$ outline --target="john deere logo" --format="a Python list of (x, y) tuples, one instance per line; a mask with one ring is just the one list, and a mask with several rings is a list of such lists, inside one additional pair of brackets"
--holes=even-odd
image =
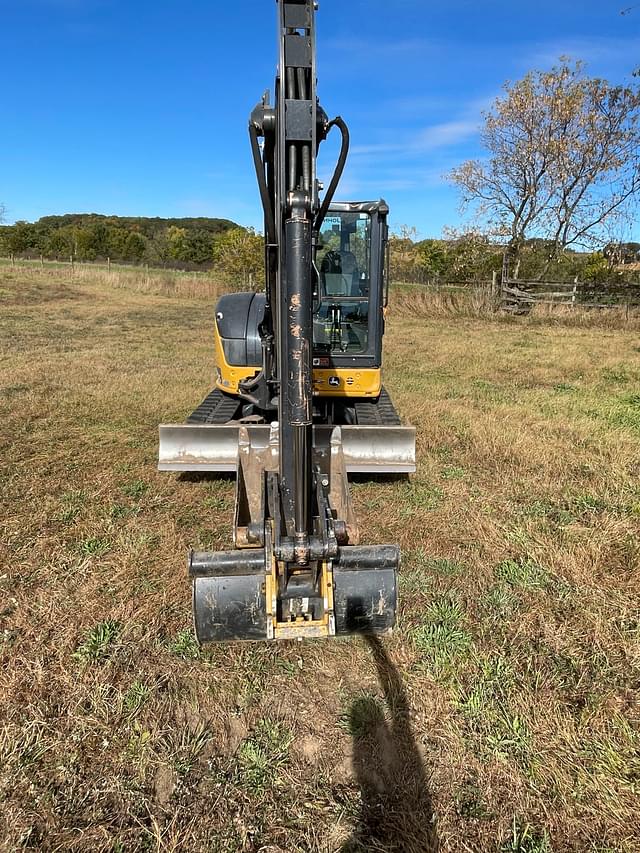
[(334, 387), (339, 387), (340, 385), (340, 381), (339, 377), (335, 376), (330, 376), (328, 382), (329, 382), (329, 386)]

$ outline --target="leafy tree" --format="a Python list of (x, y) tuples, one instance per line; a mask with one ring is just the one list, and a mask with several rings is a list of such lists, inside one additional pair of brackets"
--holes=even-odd
[(427, 239), (416, 245), (416, 262), (419, 268), (423, 270), (429, 277), (437, 277), (444, 273), (447, 269), (447, 251), (445, 243), (441, 240)]
[(213, 257), (214, 245), (214, 239), (210, 233), (204, 230), (200, 229), (188, 232), (185, 243), (185, 255), (184, 260), (192, 263), (201, 264), (206, 264), (211, 263)]
[(53, 231), (47, 236), (43, 249), (43, 253), (48, 257), (59, 259), (68, 259), (74, 250), (74, 236), (70, 228), (65, 228)]
[(186, 229), (175, 226), (171, 226), (166, 229), (165, 235), (168, 246), (168, 252), (171, 258), (175, 260), (184, 260), (186, 238), (187, 234)]
[(248, 285), (252, 282), (261, 282), (263, 278), (264, 266), (264, 244), (263, 237), (256, 233), (254, 229), (245, 229), (237, 228), (229, 231), (215, 240), (213, 251), (214, 267), (222, 272), (233, 282)]
[(75, 253), (80, 260), (89, 261), (95, 260), (97, 256), (93, 232), (91, 228), (80, 228), (75, 231), (74, 247)]
[(34, 223), (21, 223), (0, 227), (0, 252), (4, 254), (43, 254), (49, 257), (67, 258), (72, 254), (87, 261), (109, 257), (113, 260), (140, 262), (143, 258), (153, 264), (182, 263), (211, 265), (214, 239), (238, 226), (228, 220), (201, 217), (172, 219), (106, 216), (95, 214), (69, 214), (62, 216), (46, 216)]
[(420, 270), (417, 260), (416, 245), (417, 229), (402, 224), (399, 229), (390, 235), (389, 240), (390, 264), (390, 273), (391, 281), (400, 282), (412, 282), (424, 280), (424, 272)]
[(35, 247), (36, 243), (36, 236), (33, 227), (30, 223), (23, 221), (18, 221), (12, 226), (7, 226), (3, 228), (3, 242), (5, 251), (11, 255), (17, 255), (22, 254)]
[(601, 283), (610, 282), (612, 278), (612, 271), (610, 263), (603, 253), (598, 252), (592, 255), (588, 262), (584, 265), (582, 277), (585, 281), (595, 283)]
[(460, 231), (452, 228), (444, 228), (446, 252), (446, 277), (453, 282), (460, 282), (490, 279), (494, 270), (498, 270), (501, 266), (503, 250), (502, 246), (492, 243), (488, 236), (474, 229), (468, 229)]
[(123, 227), (119, 226), (114, 226), (109, 228), (109, 237), (107, 257), (115, 259), (129, 260), (127, 249), (127, 244), (129, 236), (134, 233)]
[(129, 261), (140, 262), (144, 256), (147, 246), (147, 242), (143, 236), (137, 232), (134, 231), (127, 234), (121, 256), (123, 260)]
[(561, 64), (546, 72), (532, 71), (518, 82), (506, 84), (504, 96), (497, 99), (485, 118), (482, 141), (489, 154), (487, 160), (469, 160), (450, 172), (450, 179), (461, 190), (463, 206), (471, 206), (490, 231), (508, 237), (509, 255), (513, 272), (517, 273), (523, 247), (528, 237), (539, 235), (548, 238), (550, 249), (547, 266), (570, 245), (593, 247), (605, 243), (606, 230), (615, 218), (627, 216), (640, 185), (640, 89), (613, 85), (604, 80), (585, 76), (583, 64), (561, 60)]
[(163, 229), (155, 232), (147, 241), (146, 254), (144, 258), (154, 264), (158, 263), (164, 267), (167, 262), (171, 260), (171, 242), (167, 233), (168, 229)]

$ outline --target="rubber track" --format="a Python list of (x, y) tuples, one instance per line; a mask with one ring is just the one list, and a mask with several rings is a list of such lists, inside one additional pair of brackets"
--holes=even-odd
[(354, 406), (356, 414), (357, 423), (360, 425), (400, 425), (401, 421), (394, 407), (391, 399), (387, 391), (383, 388), (378, 399), (374, 401), (370, 400), (357, 400)]
[(187, 419), (187, 423), (196, 424), (224, 424), (231, 420), (235, 417), (240, 405), (238, 400), (225, 394), (218, 389), (214, 389)]
[[(240, 405), (237, 399), (223, 393), (218, 389), (214, 389), (187, 419), (187, 423), (198, 424), (224, 424), (232, 420), (236, 417)], [(354, 405), (357, 423), (361, 425), (400, 425), (401, 421), (394, 407), (388, 392), (383, 388), (378, 400), (355, 400)]]

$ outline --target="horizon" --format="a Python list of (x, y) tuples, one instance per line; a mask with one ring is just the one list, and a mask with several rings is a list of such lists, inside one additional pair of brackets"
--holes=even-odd
[[(276, 28), (275, 3), (254, 2), (246, 4), (213, 9), (201, 0), (185, 0), (179, 20), (171, 11), (142, 0), (133, 8), (119, 0), (0, 0), (8, 46), (4, 62), (13, 69), (15, 82), (5, 96), (5, 153), (0, 164), (0, 200), (6, 207), (4, 224), (88, 211), (107, 216), (159, 218), (222, 218), (262, 231), (262, 215), (246, 131), (249, 113), (266, 88), (274, 88)], [(359, 0), (349, 5), (323, 0), (318, 16), (318, 71), (320, 100), (330, 116), (340, 113), (351, 127), (352, 151), (338, 194), (341, 199), (385, 197), (392, 210), (392, 227), (415, 226), (419, 239), (440, 238), (444, 227), (462, 227), (472, 219), (460, 216), (457, 192), (442, 176), (461, 161), (482, 155), (478, 132), (482, 117), (507, 79), (517, 79), (529, 70), (548, 68), (563, 54), (586, 61), (588, 73), (619, 83), (628, 82), (640, 58), (640, 8), (624, 16), (621, 2), (587, 0), (577, 18), (574, 4), (541, 0), (534, 9), (513, 8), (506, 0), (496, 0), (489, 11), (464, 0), (428, 10), (417, 0), (400, 0), (392, 9), (380, 0)], [(338, 141), (331, 137), (320, 152), (320, 178), (326, 181), (335, 159)], [(625, 237), (639, 239), (637, 218)], [(37, 12), (41, 26), (33, 32), (33, 13)]]

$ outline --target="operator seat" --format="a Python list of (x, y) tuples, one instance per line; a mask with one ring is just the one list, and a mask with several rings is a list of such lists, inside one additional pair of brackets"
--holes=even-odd
[(359, 295), (359, 271), (355, 255), (350, 251), (340, 251), (341, 265), (341, 271), (343, 276), (346, 281), (348, 287), (348, 291), (346, 295)]

